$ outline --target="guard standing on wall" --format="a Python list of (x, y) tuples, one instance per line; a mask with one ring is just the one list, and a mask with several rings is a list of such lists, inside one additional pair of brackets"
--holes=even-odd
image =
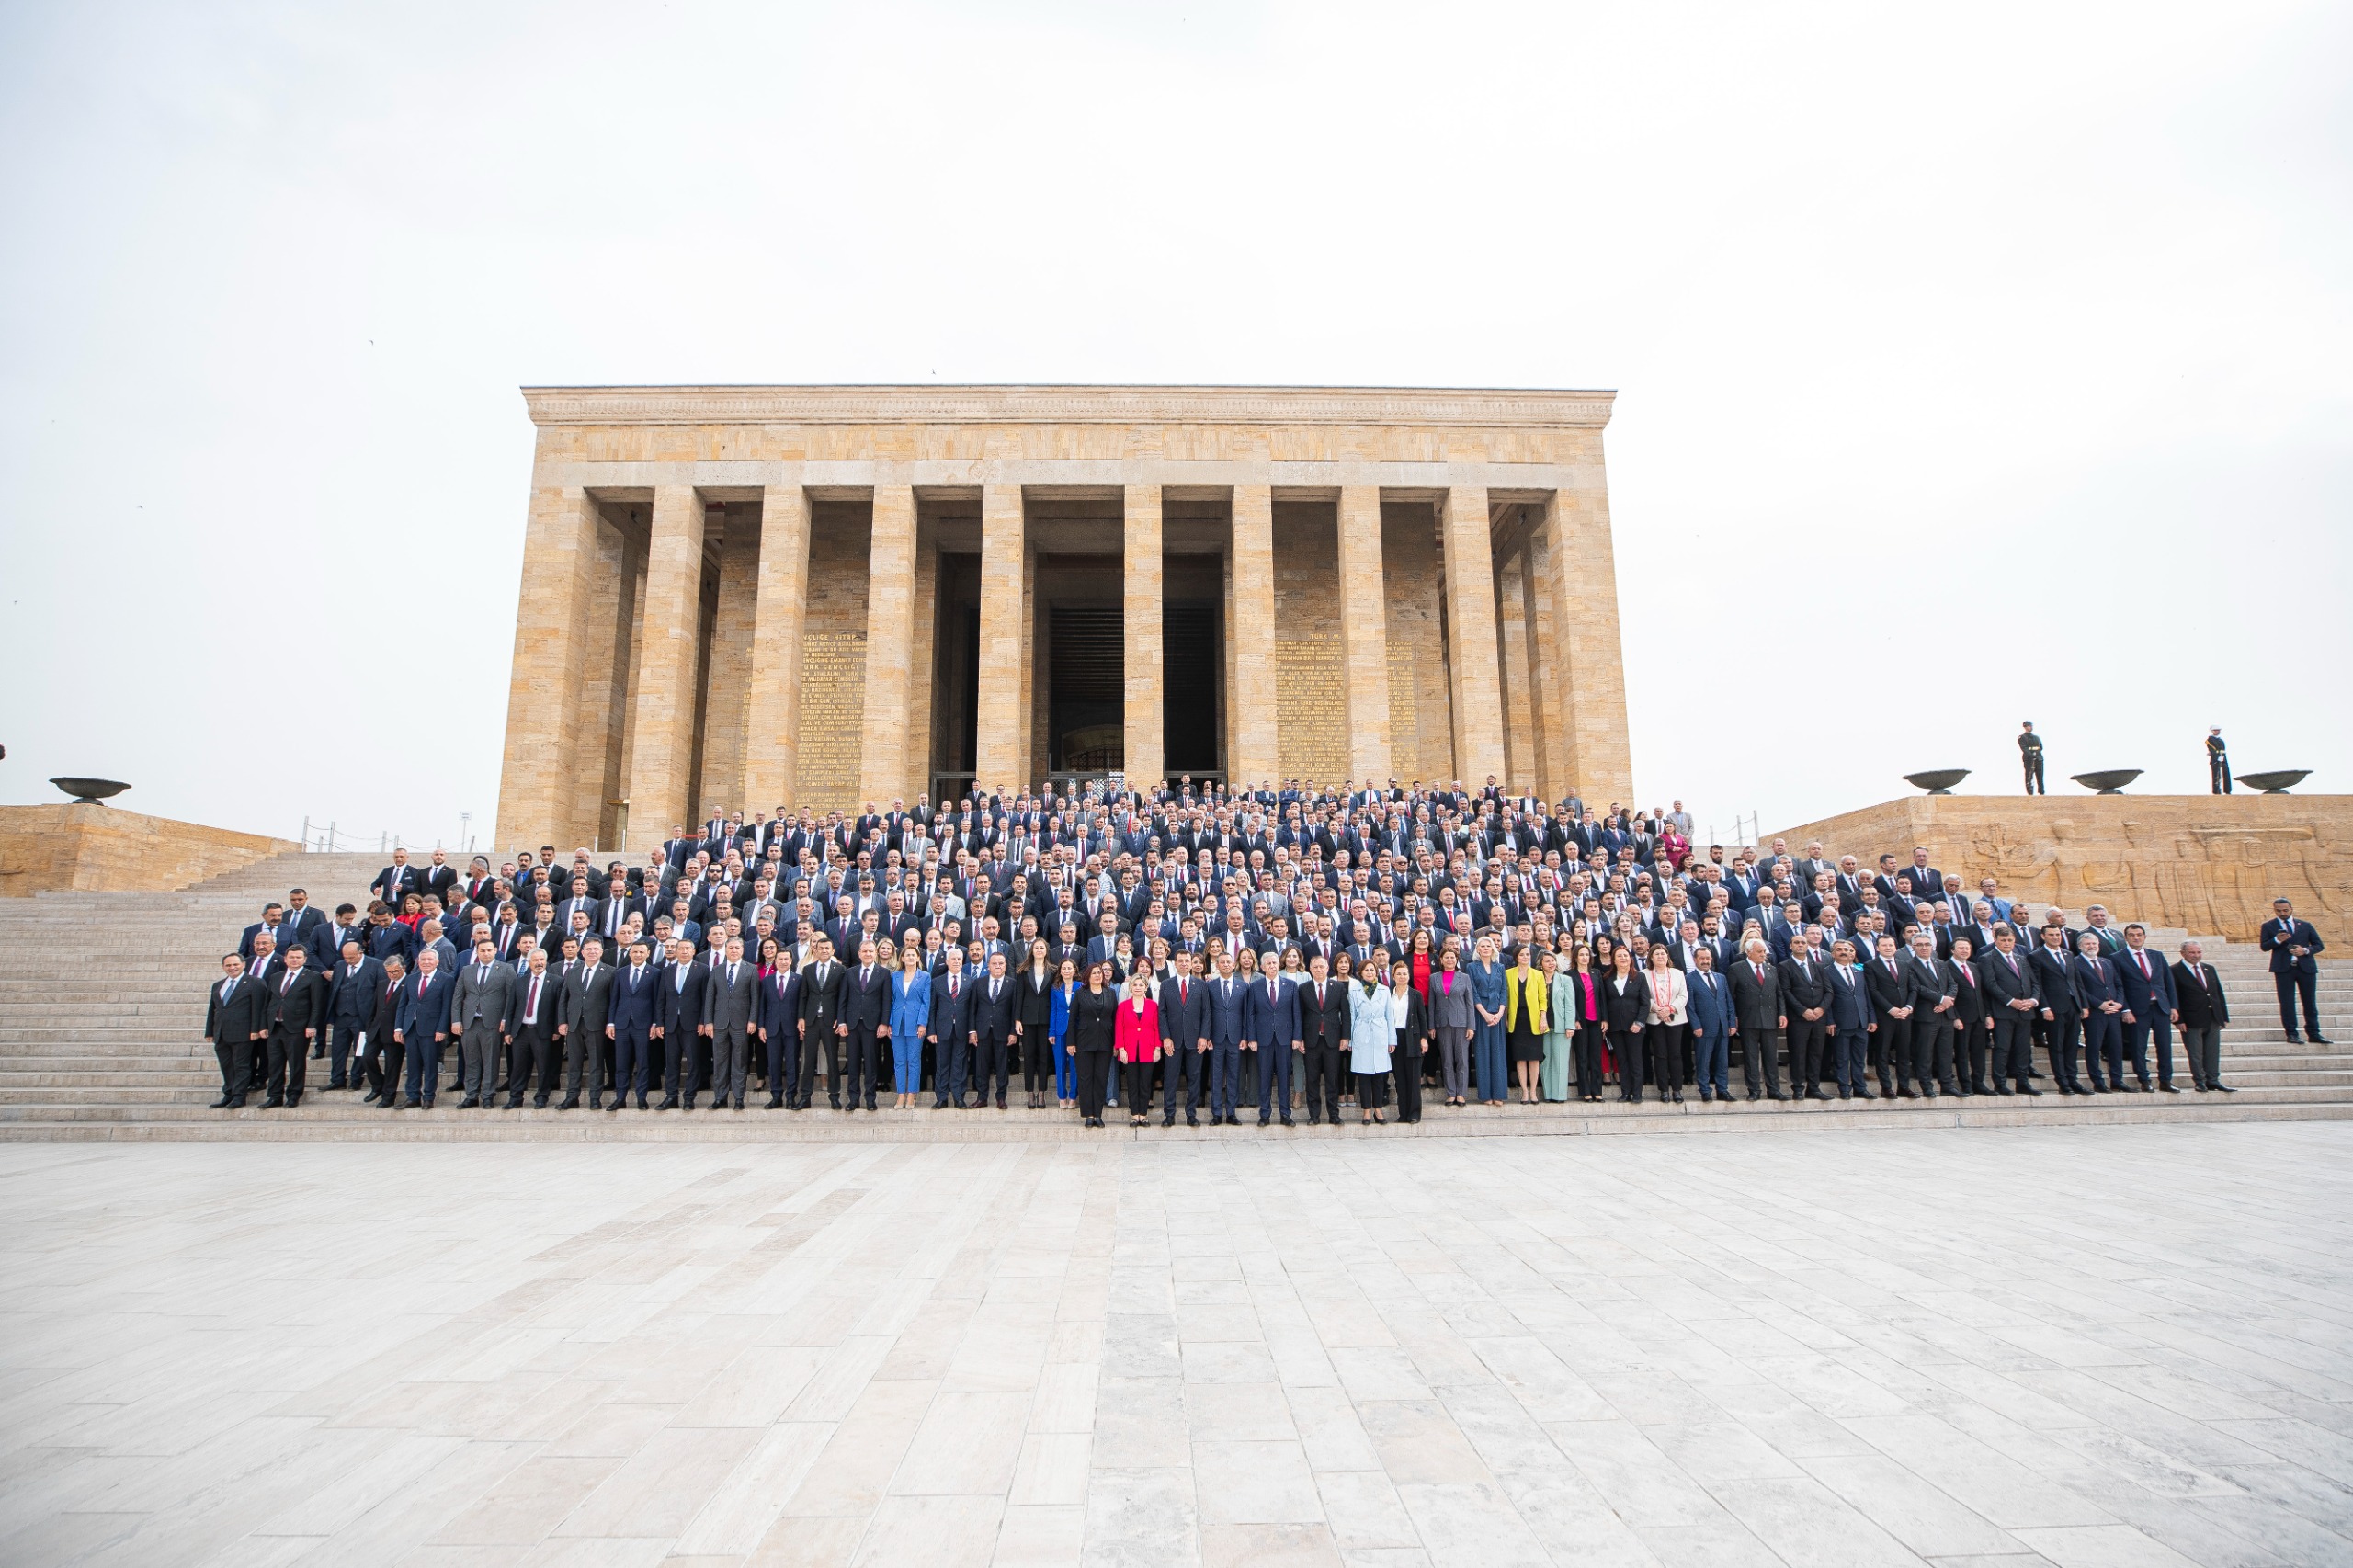
[(2031, 722), (2024, 722), (2018, 744), (2021, 753), (2026, 794), (2048, 793), (2044, 784), (2044, 757), (2041, 739), (2036, 734)]
[(2210, 728), (2210, 733), (2204, 744), (2210, 767), (2211, 792), (2220, 795), (2233, 794), (2233, 782), (2225, 743), (2219, 726)]

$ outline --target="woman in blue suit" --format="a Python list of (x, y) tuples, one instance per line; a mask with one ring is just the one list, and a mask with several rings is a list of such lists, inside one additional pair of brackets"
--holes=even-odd
[(931, 977), (924, 968), (922, 944), (910, 940), (900, 952), (901, 967), (891, 978), (888, 1023), (894, 1069), (897, 1109), (913, 1108), (922, 1070), (924, 1036), (929, 1019)]
[(1065, 957), (1056, 971), (1047, 1034), (1055, 1068), (1055, 1090), (1058, 1108), (1068, 1109), (1075, 1104), (1077, 1071), (1074, 1057), (1066, 1048), (1070, 1006), (1074, 993), (1078, 989), (1075, 960)]
[(1499, 960), (1493, 936), (1483, 934), (1478, 939), (1470, 972), (1474, 1013), (1472, 1046), (1475, 1090), (1482, 1102), (1499, 1106), (1506, 1103), (1507, 1077), (1505, 1017), (1508, 998), (1507, 973)]

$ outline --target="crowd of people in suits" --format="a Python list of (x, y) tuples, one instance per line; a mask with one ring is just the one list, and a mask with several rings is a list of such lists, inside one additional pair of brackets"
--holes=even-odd
[[(850, 813), (719, 813), (635, 859), (521, 851), (507, 864), (395, 852), (359, 906), (322, 911), (298, 888), (245, 930), (211, 988), (205, 1028), (222, 1068), (220, 1108), (298, 1106), (310, 1071), (383, 1108), (532, 1107), (742, 1111), (756, 1092), (772, 1110), (838, 1109), (1008, 1108), (1015, 1076), (1028, 1108), (1188, 1123), (1281, 1125), (1420, 1120), (1427, 1108), (1561, 1103), (1874, 1099), (2176, 1092), (2176, 1033), (2195, 1090), (2218, 1092), (2228, 999), (2194, 940), (2170, 959), (2099, 907), (2029, 915), (1989, 878), (1966, 890), (1920, 849), (1829, 858), (1822, 847), (1695, 846), (1688, 813), (1509, 795), (1496, 783), (1234, 790), (1185, 778), (1148, 794), (986, 795)], [(2263, 931), (2290, 1039), (2299, 998), (2314, 1041), (2317, 932), (2281, 899)]]

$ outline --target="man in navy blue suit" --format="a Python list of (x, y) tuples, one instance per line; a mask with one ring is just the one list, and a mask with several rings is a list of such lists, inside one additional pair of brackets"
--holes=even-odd
[(2177, 1000), (2169, 964), (2162, 953), (2147, 948), (2145, 927), (2136, 922), (2125, 926), (2126, 949), (2110, 961), (2119, 974), (2124, 1006), (2123, 1025), (2127, 1053), (2143, 1093), (2150, 1088), (2148, 1045), (2154, 1033), (2157, 1050), (2158, 1085), (2164, 1093), (2179, 1093), (2173, 1083), (2172, 1028), (2178, 1020)]
[(395, 1019), (394, 1041), (405, 1049), (405, 1093), (402, 1108), (432, 1108), (438, 1087), (441, 1051), (447, 1042), (454, 981), (449, 972), (440, 969), (438, 950), (428, 946), (418, 953), (416, 977), (404, 982)]
[(1302, 1045), (1296, 987), (1270, 967), (1251, 986), (1245, 1018), (1244, 1048), (1258, 1057), (1259, 1127), (1268, 1126), (1274, 1108), (1279, 1107), (1283, 1126), (1294, 1125), (1290, 1106), (1293, 1051)]
[(1239, 1126), (1235, 1110), (1240, 1057), (1249, 1004), (1246, 984), (1234, 975), (1233, 953), (1222, 950), (1217, 957), (1217, 976), (1208, 983), (1204, 1030), (1210, 1042), (1210, 1098), (1211, 1125)]
[(2260, 948), (2268, 953), (2279, 1005), (2282, 1028), (2290, 1043), (2300, 1043), (2295, 1007), (2297, 995), (2301, 994), (2306, 1033), (2313, 1043), (2333, 1043), (2321, 1033), (2316, 997), (2317, 971), (2315, 955), (2325, 948), (2313, 926), (2294, 916), (2290, 901), (2283, 897), (2274, 900), (2274, 918), (2265, 924), (2260, 934)]
[(656, 1014), (659, 971), (649, 962), (650, 946), (641, 940), (631, 947), (612, 983), (608, 1017), (612, 1033), (615, 1096), (612, 1109), (618, 1111), (632, 1091), (639, 1109), (647, 1109), (647, 1092), (651, 1067), (650, 1048)]
[(1180, 952), (1174, 960), (1172, 975), (1161, 984), (1157, 1003), (1163, 1044), (1170, 1052), (1165, 1072), (1164, 1126), (1173, 1125), (1181, 1096), (1188, 1126), (1198, 1126), (1198, 1108), (1202, 1097), (1208, 1049), (1207, 990), (1195, 971), (1191, 953)]
[(2101, 954), (2098, 937), (2087, 929), (2078, 936), (2078, 953), (2073, 967), (2084, 1033), (2085, 1058), (2095, 1093), (2123, 1091), (2122, 994), (2113, 964)]
[(1734, 1017), (1730, 985), (1716, 969), (1713, 949), (1704, 945), (1691, 949), (1692, 968), (1688, 975), (1688, 1010), (1700, 1103), (1729, 1102), (1728, 1063), (1729, 1036)]

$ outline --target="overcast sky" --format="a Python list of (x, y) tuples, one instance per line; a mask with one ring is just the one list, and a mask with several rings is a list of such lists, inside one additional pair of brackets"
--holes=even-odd
[(1903, 772), (1969, 766), (1969, 790), (2014, 790), (2018, 720), (2047, 733), (2052, 775), (2138, 765), (2143, 790), (2204, 790), (2201, 737), (2222, 722), (2241, 767), (2311, 767), (2313, 789), (2347, 789), (2353, 453), (2353, 9), (2341, 5), (1680, 8), (1064, 4), (991, 6), (111, 5), (0, 5), (0, 802), (56, 801), (51, 774), (127, 778), (135, 810), (291, 836), (305, 817), (428, 843), (494, 817), (532, 440), (518, 384), (894, 381), (1211, 382), (1617, 388), (1607, 439), (1638, 790), (1728, 834), (1735, 812), (1779, 825), (1903, 794)]

